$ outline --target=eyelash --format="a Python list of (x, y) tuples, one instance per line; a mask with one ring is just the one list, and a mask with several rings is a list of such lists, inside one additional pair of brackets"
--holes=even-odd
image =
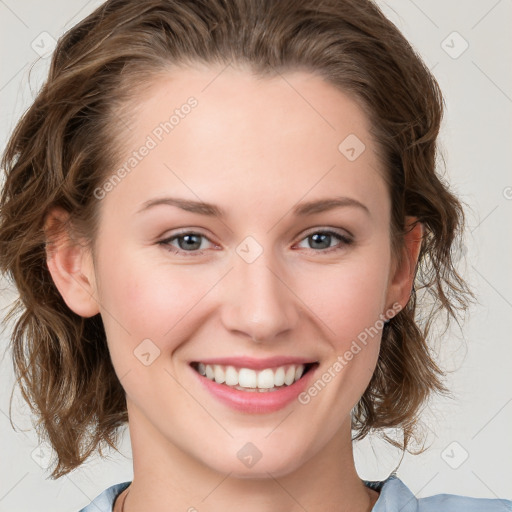
[[(332, 230), (318, 230), (306, 234), (300, 241), (306, 240), (316, 234), (320, 234), (332, 236), (338, 239), (341, 243), (339, 247), (333, 247), (322, 250), (308, 249), (315, 253), (327, 253), (336, 252), (342, 250), (344, 246), (350, 246), (354, 241), (352, 238)], [(196, 256), (200, 256), (204, 254), (204, 250), (185, 251), (180, 249), (172, 248), (174, 246), (170, 246), (170, 242), (188, 235), (198, 236), (206, 239), (211, 242), (206, 236), (200, 233), (189, 231), (178, 233), (172, 236), (158, 242), (157, 243), (173, 254), (183, 254)]]

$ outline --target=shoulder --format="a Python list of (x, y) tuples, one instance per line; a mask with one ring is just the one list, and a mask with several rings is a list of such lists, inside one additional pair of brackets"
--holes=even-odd
[(112, 512), (112, 507), (117, 496), (129, 486), (131, 482), (124, 482), (122, 483), (116, 484), (106, 489), (99, 495), (88, 505), (84, 508), (83, 508), (78, 512)]
[(391, 475), (388, 479), (382, 482), (364, 482), (367, 486), (380, 492), (379, 498), (371, 512), (485, 512), (501, 512), (512, 511), (512, 501), (504, 499), (493, 499), (475, 498), (446, 494), (441, 494), (424, 498), (416, 498), (404, 483), (395, 475)]
[(504, 499), (493, 499), (475, 498), (446, 494), (441, 494), (426, 498), (419, 500), (419, 512), (439, 511), (454, 512), (460, 511), (469, 512), (503, 512), (512, 511), (512, 501)]

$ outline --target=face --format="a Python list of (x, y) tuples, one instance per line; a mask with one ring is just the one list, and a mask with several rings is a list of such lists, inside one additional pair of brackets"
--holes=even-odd
[(126, 169), (97, 192), (101, 216), (94, 254), (93, 289), (106, 331), (112, 362), (126, 392), (132, 436), (151, 438), (162, 453), (180, 454), (211, 468), (238, 477), (284, 475), (334, 446), (350, 442), (350, 413), (369, 383), (378, 356), (383, 316), (397, 300), (390, 247), (390, 200), (366, 116), (353, 100), (320, 78), (302, 71), (263, 79), (229, 68), (186, 68), (158, 79), (140, 100), (124, 136), (126, 152), (118, 167)]

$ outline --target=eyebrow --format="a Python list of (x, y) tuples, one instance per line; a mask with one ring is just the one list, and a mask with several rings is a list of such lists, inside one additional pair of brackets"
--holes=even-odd
[[(161, 205), (174, 206), (189, 212), (207, 216), (211, 216), (221, 218), (226, 218), (226, 211), (216, 205), (210, 203), (172, 197), (164, 197), (147, 200), (136, 213), (141, 213), (153, 207)], [(301, 203), (295, 206), (292, 211), (293, 215), (302, 217), (319, 213), (334, 209), (340, 207), (355, 207), (359, 208), (369, 215), (370, 215), (369, 209), (362, 203), (354, 198), (346, 197), (335, 197), (331, 198), (327, 198)]]

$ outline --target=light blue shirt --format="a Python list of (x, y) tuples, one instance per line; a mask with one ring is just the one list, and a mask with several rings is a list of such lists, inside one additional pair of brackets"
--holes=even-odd
[[(491, 499), (475, 498), (446, 494), (441, 494), (430, 497), (417, 499), (414, 495), (396, 475), (392, 475), (383, 482), (363, 482), (369, 487), (381, 493), (371, 512), (501, 512), (512, 511), (512, 501), (503, 499)], [(111, 512), (116, 497), (129, 486), (131, 482), (124, 482), (110, 487), (101, 493), (95, 500), (79, 512)]]

